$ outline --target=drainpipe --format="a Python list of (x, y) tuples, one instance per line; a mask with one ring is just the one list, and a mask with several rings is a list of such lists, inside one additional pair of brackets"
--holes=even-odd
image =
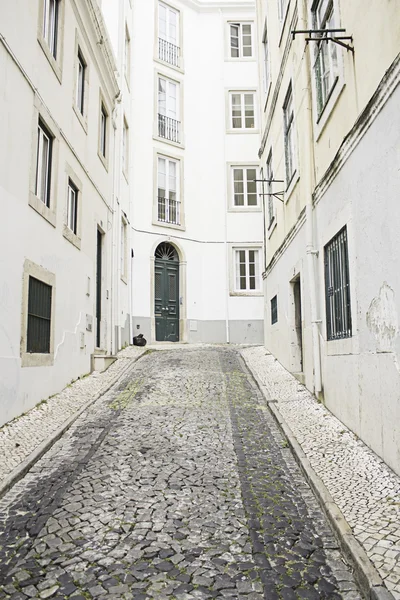
[[(317, 265), (316, 261), (318, 253), (315, 249), (315, 234), (313, 222), (313, 209), (312, 196), (315, 185), (315, 172), (314, 149), (312, 95), (311, 91), (310, 44), (305, 49), (303, 57), (302, 74), (302, 88), (305, 95), (304, 110), (305, 133), (304, 138), (304, 154), (306, 163), (305, 176), (306, 218), (306, 259), (308, 272), (311, 309), (314, 384), (314, 392), (317, 396), (322, 391), (321, 370), (320, 345), (319, 325), (322, 321), (318, 318), (317, 295)], [(307, 28), (307, 7), (304, 0), (298, 4), (300, 11), (299, 18), (302, 27)]]

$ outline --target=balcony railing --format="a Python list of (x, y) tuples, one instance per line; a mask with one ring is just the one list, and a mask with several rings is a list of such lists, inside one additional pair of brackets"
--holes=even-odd
[(158, 221), (171, 224), (180, 225), (180, 202), (175, 200), (159, 196), (158, 197)]
[(177, 46), (159, 37), (159, 59), (172, 65), (178, 67), (180, 66), (180, 48)]
[(180, 144), (180, 122), (173, 119), (160, 114), (158, 114), (158, 135), (161, 137)]

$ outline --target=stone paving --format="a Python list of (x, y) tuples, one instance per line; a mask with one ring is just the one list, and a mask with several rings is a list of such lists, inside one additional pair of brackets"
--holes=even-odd
[(396, 600), (400, 600), (400, 478), (379, 459), (374, 453), (323, 406), (316, 401), (312, 394), (281, 366), (279, 362), (261, 346), (242, 349), (241, 352), (247, 363), (263, 385), (265, 395), (277, 402), (276, 406), (301, 446), (316, 473), (320, 477), (351, 527), (356, 538), (366, 550), (367, 554)]
[(335, 539), (284, 438), (266, 407), (262, 396), (234, 350), (226, 348), (186, 349), (150, 353), (131, 365), (117, 383), (79, 417), (69, 430), (0, 501), (0, 598), (23, 599), (108, 598), (189, 600), (199, 598), (222, 598), (257, 600), (329, 599), (361, 600), (350, 569), (344, 562)]
[(0, 428), (0, 482), (49, 436), (53, 434), (67, 419), (73, 415), (87, 402), (105, 391), (110, 385), (129, 365), (132, 359), (136, 359), (144, 353), (145, 349), (131, 346), (119, 353), (119, 360), (111, 365), (108, 370), (102, 373), (94, 372), (89, 376), (79, 379), (59, 393), (44, 401), (26, 413), (18, 417)]

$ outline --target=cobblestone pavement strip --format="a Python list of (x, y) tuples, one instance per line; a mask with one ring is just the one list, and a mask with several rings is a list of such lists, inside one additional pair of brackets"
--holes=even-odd
[(59, 393), (40, 403), (29, 411), (6, 424), (0, 428), (0, 484), (17, 467), (47, 438), (52, 435), (66, 420), (77, 412), (87, 402), (105, 391), (122, 372), (128, 367), (131, 360), (139, 358), (146, 350), (138, 347), (129, 347), (118, 354), (119, 360), (114, 363), (103, 373), (95, 372), (89, 377), (78, 379)]
[(241, 349), (241, 354), (262, 385), (267, 398), (275, 400), (275, 405), (301, 446), (316, 474), (320, 477), (352, 529), (355, 537), (364, 548), (368, 556), (396, 600), (400, 600), (400, 478), (360, 440), (313, 397), (311, 393), (283, 368), (275, 358), (261, 346)]
[(224, 348), (153, 352), (132, 365), (124, 378), (79, 417), (71, 428), (0, 501), (0, 599), (108, 598), (178, 600), (221, 598), (257, 600), (330, 599), (360, 600), (351, 571), (342, 558), (335, 539), (284, 438), (262, 400), (260, 392), (243, 367), (235, 351)]

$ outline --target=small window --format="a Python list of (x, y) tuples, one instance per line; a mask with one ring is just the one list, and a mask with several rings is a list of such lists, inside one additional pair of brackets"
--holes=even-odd
[(57, 59), (58, 28), (59, 12), (59, 0), (43, 0), (43, 36), (54, 59)]
[(325, 287), (326, 309), (327, 333), (327, 340), (333, 340), (347, 338), (352, 336), (352, 324), (351, 315), (350, 292), (349, 263), (348, 256), (347, 229), (345, 226), (325, 247), (324, 251), (325, 271)]
[(280, 22), (282, 22), (285, 18), (289, 0), (278, 0), (278, 17)]
[(233, 205), (236, 207), (258, 207), (257, 185), (256, 183), (257, 175), (257, 171), (256, 167), (232, 167), (233, 185)]
[(234, 129), (253, 129), (255, 126), (255, 96), (254, 92), (230, 92), (231, 128)]
[(272, 182), (274, 177), (272, 163), (272, 149), (268, 156), (266, 164), (266, 169), (267, 191), (268, 215), (268, 228), (271, 226), (275, 218), (274, 202), (273, 191), (273, 184)]
[(78, 196), (79, 192), (77, 187), (70, 178), (68, 181), (68, 188), (67, 211), (67, 225), (70, 230), (77, 236), (78, 203)]
[(100, 152), (103, 157), (106, 158), (107, 152), (107, 134), (108, 120), (108, 116), (107, 112), (103, 103), (101, 103), (100, 124)]
[(179, 184), (179, 162), (168, 158), (159, 156), (158, 159), (158, 171), (157, 175), (158, 183), (158, 205), (157, 218), (159, 222), (180, 225), (180, 207)]
[(286, 178), (287, 186), (289, 186), (295, 172), (295, 142), (294, 138), (295, 134), (294, 129), (294, 115), (293, 100), (292, 87), (290, 84), (285, 100), (283, 108), (284, 124), (284, 140), (285, 152)]
[(77, 68), (76, 96), (76, 105), (79, 111), (83, 115), (84, 113), (85, 83), (86, 67), (86, 63), (84, 59), (80, 49), (78, 49)]
[(51, 179), (52, 155), (53, 137), (40, 119), (39, 118), (38, 129), (37, 151), (36, 170), (35, 194), (49, 209), (50, 205)]
[(170, 80), (159, 76), (158, 81), (158, 135), (161, 137), (176, 143), (180, 143), (179, 99), (179, 83)]
[[(318, 117), (321, 114), (330, 96), (331, 92), (337, 81), (338, 77), (338, 64), (337, 47), (335, 43), (324, 41), (325, 34), (320, 33), (321, 40), (314, 45), (314, 69), (316, 84)], [(337, 26), (335, 20), (334, 7), (333, 0), (317, 0), (314, 4), (312, 9), (313, 23), (313, 28), (321, 31), (325, 29), (333, 29)]]
[(230, 23), (230, 56), (233, 58), (251, 58), (253, 54), (252, 43), (252, 23)]
[(125, 118), (124, 117), (123, 128), (123, 155), (122, 159), (123, 167), (123, 171), (126, 177), (128, 177), (129, 169), (129, 127)]
[(122, 217), (121, 222), (121, 261), (121, 278), (125, 280), (127, 279), (127, 235), (128, 231), (127, 223), (124, 217)]
[(179, 12), (170, 7), (165, 4), (160, 2), (158, 6), (158, 58), (164, 62), (176, 67), (180, 67), (179, 29)]
[(265, 26), (262, 43), (263, 43), (263, 55), (264, 67), (263, 71), (264, 81), (264, 87), (266, 92), (268, 91), (270, 82), (270, 66), (269, 51), (267, 31), (267, 27)]
[(28, 309), (26, 353), (39, 353), (46, 354), (50, 353), (51, 321), (52, 287), (31, 276), (29, 278), (28, 305)]
[(125, 32), (125, 76), (128, 83), (129, 85), (130, 81), (131, 59), (131, 48), (129, 31), (126, 25)]
[(278, 312), (277, 301), (277, 297), (276, 295), (271, 299), (270, 304), (271, 302), (271, 323), (272, 325), (278, 322)]
[(234, 253), (235, 257), (234, 274), (234, 288), (235, 292), (255, 292), (261, 290), (260, 256), (260, 249), (235, 249)]

